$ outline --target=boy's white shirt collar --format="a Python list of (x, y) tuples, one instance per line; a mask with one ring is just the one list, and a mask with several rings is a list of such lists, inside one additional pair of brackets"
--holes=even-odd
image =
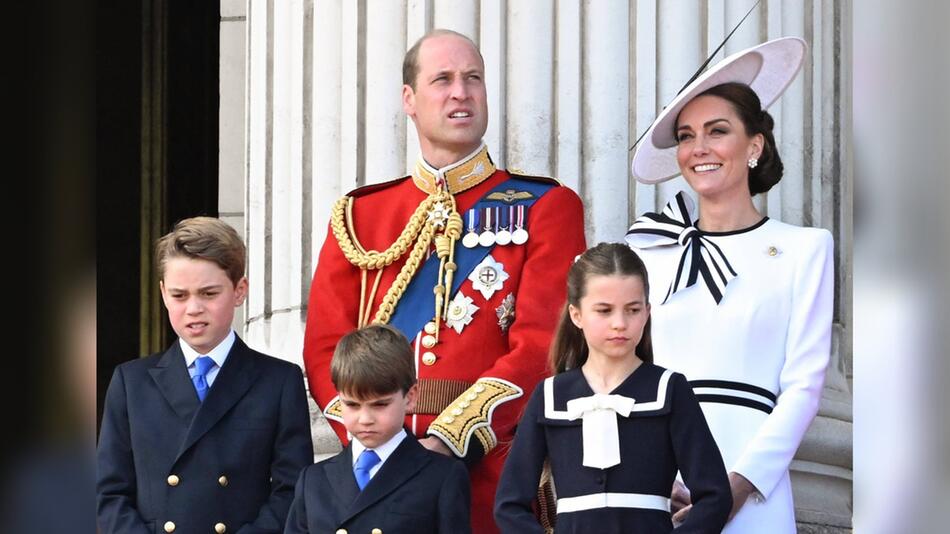
[(233, 328), (226, 337), (215, 347), (207, 354), (201, 354), (196, 351), (181, 338), (178, 340), (185, 359), (186, 367), (190, 368), (199, 356), (210, 356), (219, 369), (223, 366), (232, 347), (236, 339), (236, 335)]
[[(380, 458), (380, 462), (370, 470), (370, 477), (372, 478), (399, 445), (407, 436), (404, 428), (401, 428), (396, 434), (385, 443), (373, 449)], [(352, 462), (354, 466), (361, 453), (367, 449), (359, 440), (353, 437), (351, 442), (352, 444)]]

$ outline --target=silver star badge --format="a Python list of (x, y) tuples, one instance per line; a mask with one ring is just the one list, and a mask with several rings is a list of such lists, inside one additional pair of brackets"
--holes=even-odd
[(478, 309), (471, 298), (465, 296), (460, 290), (449, 304), (446, 320), (446, 324), (453, 329), (460, 335), (463, 329), (473, 320), (473, 315)]
[(449, 216), (449, 211), (445, 206), (443, 202), (436, 202), (428, 212), (427, 220), (435, 227), (439, 228), (443, 228)]
[(472, 281), (473, 288), (479, 291), (486, 300), (490, 299), (493, 293), (503, 288), (503, 282), (507, 280), (509, 276), (503, 269), (503, 264), (499, 263), (489, 253), (474, 269), (467, 278)]
[(498, 324), (504, 334), (508, 329), (515, 318), (515, 301), (513, 293), (509, 293), (502, 302), (501, 305), (496, 308), (496, 314), (498, 318)]

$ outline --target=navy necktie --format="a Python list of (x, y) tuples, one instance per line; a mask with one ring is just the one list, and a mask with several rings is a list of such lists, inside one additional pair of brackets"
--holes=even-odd
[(195, 360), (196, 373), (192, 378), (199, 400), (203, 402), (209, 390), (209, 386), (206, 379), (206, 375), (215, 364), (214, 360), (207, 356), (201, 356)]
[(370, 481), (370, 470), (374, 467), (381, 461), (376, 452), (367, 448), (359, 456), (354, 467), (354, 475), (361, 492)]

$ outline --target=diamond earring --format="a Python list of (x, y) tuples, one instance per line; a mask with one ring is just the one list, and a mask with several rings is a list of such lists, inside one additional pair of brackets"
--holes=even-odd
[(758, 159), (756, 158), (750, 158), (747, 163), (748, 167), (752, 169), (756, 168), (758, 164)]

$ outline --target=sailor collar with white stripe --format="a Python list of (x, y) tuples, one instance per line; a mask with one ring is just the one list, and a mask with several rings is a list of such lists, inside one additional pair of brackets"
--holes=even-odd
[(457, 162), (437, 170), (429, 165), (420, 154), (412, 173), (412, 179), (416, 186), (426, 193), (433, 194), (447, 185), (449, 193), (456, 194), (471, 188), (481, 183), (493, 174), (496, 169), (488, 153), (487, 146), (483, 142), (477, 150)]
[[(629, 417), (652, 415), (661, 415), (670, 411), (669, 394), (669, 382), (674, 372), (661, 367), (644, 362), (609, 394), (633, 398), (636, 402)], [(564, 424), (580, 424), (580, 420), (571, 421), (567, 409), (567, 402), (574, 399), (587, 397), (593, 395), (593, 391), (583, 375), (582, 371), (578, 368), (548, 378), (543, 382), (544, 406), (543, 418), (547, 421)]]

